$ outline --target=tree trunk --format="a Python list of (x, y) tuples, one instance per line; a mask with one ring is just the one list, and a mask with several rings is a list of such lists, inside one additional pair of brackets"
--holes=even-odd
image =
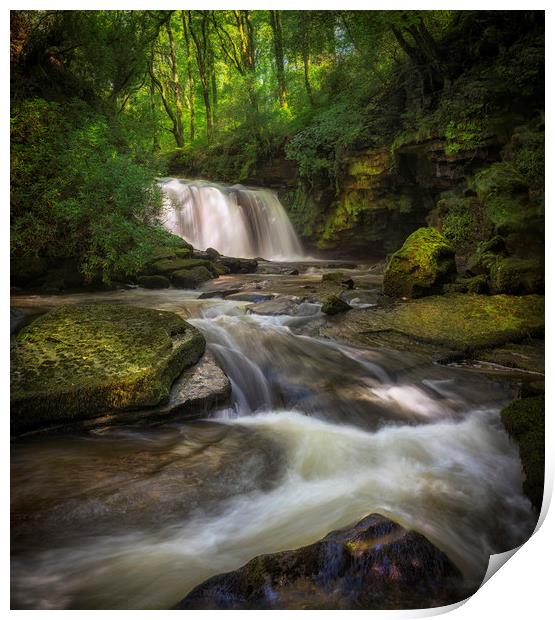
[(171, 66), (171, 78), (172, 90), (174, 95), (175, 105), (174, 133), (178, 147), (184, 147), (184, 135), (182, 117), (183, 119), (183, 108), (182, 93), (177, 64), (175, 47), (173, 38), (173, 34), (169, 22), (166, 22), (166, 29), (168, 36)]
[(152, 127), (152, 135), (153, 143), (152, 148), (153, 152), (160, 151), (160, 145), (158, 137), (158, 127), (156, 121), (155, 90), (155, 86), (154, 82), (150, 79), (150, 86), (149, 90), (150, 102), (151, 119)]
[(277, 83), (278, 81), (278, 94), (280, 107), (284, 108), (287, 106), (286, 85), (285, 78), (284, 61), (283, 42), (281, 20), (281, 12), (277, 10), (269, 10), (270, 22), (272, 28), (275, 56)]
[(189, 28), (194, 44), (201, 87), (205, 110), (207, 134), (207, 138), (209, 142), (213, 139), (213, 131), (212, 114), (210, 96), (210, 83), (208, 71), (208, 54), (209, 34), (208, 29), (209, 23), (208, 21), (209, 17), (207, 11), (202, 11), (202, 18), (201, 22), (200, 33), (196, 31), (194, 26), (192, 12), (188, 10), (188, 20)]
[(187, 98), (189, 111), (190, 123), (189, 131), (190, 137), (190, 141), (193, 142), (195, 138), (195, 90), (193, 74), (193, 69), (191, 57), (190, 42), (189, 34), (187, 24), (185, 11), (183, 9), (181, 13), (183, 33), (186, 51), (187, 65), (187, 76), (188, 94)]
[(309, 101), (312, 106), (314, 104), (312, 89), (310, 82), (309, 72), (310, 66), (310, 16), (303, 12), (302, 17), (303, 32), (302, 35), (302, 49), (304, 73), (304, 78), (305, 86)]

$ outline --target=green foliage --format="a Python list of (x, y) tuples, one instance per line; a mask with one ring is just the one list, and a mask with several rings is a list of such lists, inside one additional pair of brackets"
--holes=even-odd
[(353, 143), (357, 140), (364, 129), (365, 119), (361, 110), (345, 102), (338, 102), (315, 113), (311, 123), (304, 129), (295, 134), (285, 145), (285, 151), (288, 158), (297, 161), (299, 168), (299, 173), (306, 178), (311, 179), (323, 174), (334, 180), (338, 177), (342, 164), (342, 157)]
[(83, 102), (73, 101), (64, 105), (33, 98), (13, 109), (12, 124), (12, 157), (11, 178), (12, 200), (12, 251), (14, 255), (39, 255), (54, 260), (76, 256), (80, 261), (82, 271), (88, 280), (100, 277), (106, 282), (116, 274), (129, 275), (136, 273), (144, 263), (152, 249), (170, 235), (154, 226), (161, 207), (161, 197), (152, 172), (134, 161), (114, 144), (112, 126), (108, 119), (93, 112)]

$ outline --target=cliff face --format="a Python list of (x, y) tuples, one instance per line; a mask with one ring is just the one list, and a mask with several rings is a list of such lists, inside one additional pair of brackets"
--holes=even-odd
[(261, 169), (257, 182), (274, 188), (287, 209), (296, 229), (308, 246), (315, 250), (323, 252), (329, 251), (338, 256), (383, 256), (398, 249), (411, 232), (427, 223), (443, 193), (458, 190), (462, 193), (467, 189), (467, 180), (477, 170), (500, 159), (501, 144), (493, 142), (485, 148), (449, 154), (447, 141), (437, 138), (418, 142), (408, 142), (397, 147), (368, 149), (352, 153), (345, 158), (337, 189), (332, 187), (325, 179), (318, 179), (312, 185), (300, 178), (291, 163), (281, 158), (267, 164)]

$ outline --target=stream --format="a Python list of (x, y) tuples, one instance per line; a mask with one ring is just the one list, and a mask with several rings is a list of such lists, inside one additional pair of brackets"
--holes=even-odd
[[(12, 296), (12, 306), (36, 313), (61, 304), (97, 300), (177, 311), (205, 334), (207, 345), (232, 382), (231, 404), (212, 412), (207, 419), (145, 427), (129, 425), (64, 435), (29, 435), (12, 442), (12, 606), (22, 608), (170, 608), (207, 577), (238, 568), (257, 555), (301, 547), (375, 511), (423, 534), (452, 560), (475, 588), (481, 582), (491, 553), (499, 553), (523, 543), (534, 529), (535, 517), (521, 490), (522, 473), (517, 449), (500, 425), (499, 409), (515, 395), (514, 384), (480, 373), (434, 364), (425, 355), (385, 349), (359, 348), (317, 337), (317, 327), (324, 319), (318, 303), (299, 303), (295, 313), (269, 317), (248, 313), (249, 302), (200, 298), (202, 291), (165, 290), (153, 292), (138, 288), (113, 292)], [(297, 276), (264, 275), (274, 287), (300, 287), (322, 275), (314, 266)], [(241, 275), (215, 280), (209, 286), (247, 287), (262, 276)]]

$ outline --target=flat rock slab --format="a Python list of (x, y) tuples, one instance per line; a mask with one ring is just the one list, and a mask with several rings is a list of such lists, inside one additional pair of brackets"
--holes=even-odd
[(452, 293), (408, 301), (384, 308), (351, 311), (345, 315), (332, 318), (321, 329), (321, 335), (359, 343), (367, 339), (374, 340), (383, 334), (401, 334), (395, 339), (410, 346), (411, 341), (431, 344), (435, 347), (455, 351), (466, 352), (499, 346), (506, 343), (544, 334), (544, 297), (539, 295), (518, 296), (502, 295), (493, 296)]
[(444, 553), (435, 547), (422, 535), (406, 529), (384, 517), (373, 513), (352, 527), (333, 532), (317, 543), (295, 550), (257, 557), (238, 570), (213, 577), (197, 587), (177, 605), (176, 609), (410, 609), (436, 607), (460, 601), (468, 596), (461, 574)]
[(173, 381), (185, 369), (198, 361), (205, 349), (205, 339), (198, 330), (173, 313), (108, 303), (94, 303), (63, 306), (40, 317), (21, 331), (13, 341), (11, 353), (11, 422), (12, 432), (18, 433), (62, 422), (97, 417), (100, 413), (120, 411), (156, 405), (168, 399)]
[(52, 433), (97, 430), (119, 425), (136, 425), (147, 426), (156, 425), (171, 420), (191, 420), (205, 417), (208, 412), (216, 406), (226, 404), (231, 394), (231, 384), (227, 376), (219, 366), (211, 353), (206, 351), (200, 360), (193, 366), (185, 370), (172, 386), (168, 403), (144, 409), (110, 413), (90, 419), (72, 422), (49, 427), (46, 431)]
[(280, 298), (273, 299), (259, 303), (256, 303), (247, 307), (247, 311), (252, 314), (263, 315), (295, 315), (299, 309), (299, 305), (302, 300), (301, 298), (294, 299), (287, 297), (278, 297)]

